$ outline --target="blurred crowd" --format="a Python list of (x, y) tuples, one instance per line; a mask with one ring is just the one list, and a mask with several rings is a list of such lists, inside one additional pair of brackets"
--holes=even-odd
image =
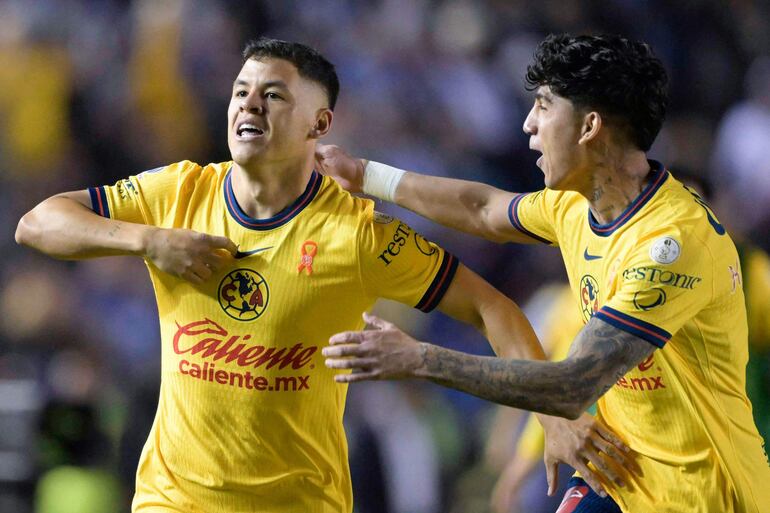
[[(713, 208), (734, 238), (760, 256), (754, 272), (757, 291), (770, 280), (760, 249), (770, 250), (770, 4), (762, 0), (539, 0), (297, 0), (236, 2), (225, 0), (1, 0), (0, 5), (0, 236), (0, 512), (44, 513), (128, 511), (136, 464), (157, 405), (160, 347), (154, 297), (141, 260), (114, 258), (83, 262), (56, 262), (15, 245), (12, 234), (21, 215), (50, 194), (102, 184), (186, 158), (201, 163), (229, 160), (226, 139), (226, 109), (244, 42), (261, 35), (304, 42), (321, 50), (337, 67), (342, 86), (330, 141), (356, 154), (425, 173), (478, 180), (510, 190), (529, 191), (542, 187), (542, 177), (521, 127), (532, 100), (522, 78), (537, 43), (550, 32), (617, 33), (650, 43), (671, 75), (669, 116), (650, 156), (711, 185)], [(483, 401), (421, 382), (351, 385), (346, 416), (358, 513), (487, 512), (493, 484), (511, 454), (522, 419), (500, 423), (496, 409)], [(381, 203), (378, 208), (400, 216), (425, 235), (445, 246), (526, 309), (533, 320), (547, 317), (537, 291), (566, 277), (557, 251), (552, 248), (500, 246), (453, 232)], [(482, 337), (439, 314), (426, 315), (384, 302), (377, 311), (419, 337), (469, 352), (492, 354)], [(750, 383), (758, 396), (770, 402), (770, 343), (759, 335), (770, 316), (755, 315)], [(757, 407), (761, 432), (770, 435), (770, 414)], [(759, 308), (768, 300), (758, 291)], [(545, 494), (544, 480), (536, 489)]]

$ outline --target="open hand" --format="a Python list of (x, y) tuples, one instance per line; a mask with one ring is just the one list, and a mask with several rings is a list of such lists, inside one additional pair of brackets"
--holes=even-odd
[(201, 284), (210, 279), (212, 275), (230, 261), (237, 251), (237, 247), (228, 237), (214, 236), (186, 229), (167, 229), (157, 228), (148, 233), (145, 244), (145, 256), (159, 269), (169, 274), (180, 277), (194, 284)]
[(393, 324), (364, 312), (363, 317), (370, 330), (342, 332), (332, 336), (329, 341), (330, 345), (321, 351), (326, 358), (325, 363), (327, 367), (334, 369), (353, 369), (352, 373), (335, 375), (335, 382), (346, 383), (366, 380), (395, 379), (414, 377), (414, 372), (422, 366), (424, 351), (421, 344)]
[[(546, 438), (544, 460), (546, 468), (548, 484), (548, 495), (554, 495), (558, 486), (558, 463), (566, 463), (581, 473), (582, 477), (596, 493), (603, 497), (607, 495), (605, 485), (610, 484), (619, 487), (626, 486), (621, 474), (631, 472), (641, 475), (641, 469), (634, 458), (634, 454), (629, 447), (597, 419), (589, 414), (584, 414), (574, 422), (562, 418), (543, 416), (538, 417), (545, 430)], [(589, 462), (593, 465), (593, 469), (588, 466)]]
[(331, 177), (336, 181), (346, 190), (352, 193), (359, 193), (363, 191), (364, 170), (368, 161), (361, 159), (354, 158), (338, 146), (332, 145), (319, 145), (316, 146), (315, 158), (318, 170), (322, 173)]

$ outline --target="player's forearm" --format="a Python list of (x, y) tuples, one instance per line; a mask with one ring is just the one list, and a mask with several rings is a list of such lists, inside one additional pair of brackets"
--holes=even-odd
[[(485, 324), (489, 326), (486, 330), (486, 335), (497, 355), (507, 359), (524, 360), (538, 360), (542, 361), (547, 359), (540, 343), (529, 321), (520, 309), (507, 298), (505, 300), (514, 306), (510, 307), (505, 304), (497, 305), (501, 311), (493, 315), (486, 314)], [(548, 422), (565, 422), (561, 419), (556, 419), (539, 411), (535, 416), (542, 426), (546, 426)], [(572, 406), (581, 412), (585, 410), (586, 406), (580, 400)], [(571, 418), (570, 415), (554, 413), (549, 415)], [(583, 394), (589, 394), (590, 390), (585, 390)]]
[(462, 180), (431, 176), (410, 172), (403, 175), (395, 191), (394, 201), (399, 205), (443, 225), (494, 241), (501, 241), (505, 239), (497, 232), (489, 218), (491, 198), (499, 191), (493, 187), (480, 183)]
[(423, 365), (415, 373), (416, 377), (424, 378), (445, 386), (457, 389), (496, 403), (546, 414), (575, 419), (592, 403), (600, 387), (599, 380), (594, 378), (595, 373), (590, 372), (590, 362), (565, 360), (561, 362), (531, 361), (475, 356), (423, 343)]
[(143, 255), (146, 240), (153, 227), (103, 218), (76, 201), (63, 197), (54, 197), (46, 200), (22, 217), (18, 225), (15, 236), (17, 243), (33, 248), (55, 258), (66, 259), (82, 259), (102, 256), (123, 255)]
[(489, 220), (490, 200), (496, 189), (487, 185), (469, 181), (431, 176), (407, 172), (400, 181), (395, 193), (394, 199), (397, 204), (443, 225), (475, 235), (494, 240), (498, 238), (491, 228)]

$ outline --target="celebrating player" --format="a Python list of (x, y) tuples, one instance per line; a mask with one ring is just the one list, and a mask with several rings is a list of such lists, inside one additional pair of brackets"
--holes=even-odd
[[(330, 131), (339, 86), (334, 67), (316, 51), (296, 43), (262, 39), (246, 46), (242, 69), (235, 80), (228, 112), (228, 141), (233, 161), (202, 166), (185, 160), (118, 181), (116, 185), (60, 194), (44, 201), (20, 220), (16, 240), (57, 258), (75, 259), (114, 255), (136, 255), (145, 258), (156, 293), (162, 336), (162, 381), (157, 415), (139, 463), (133, 511), (190, 511), (351, 512), (351, 486), (342, 421), (346, 390), (334, 384), (333, 372), (323, 366), (319, 349), (334, 332), (364, 327), (360, 316), (379, 296), (397, 300), (428, 312), (436, 307), (481, 329), (500, 352), (523, 358), (540, 358), (543, 352), (519, 308), (443, 250), (424, 239), (400, 221), (374, 212), (372, 201), (353, 197), (313, 169), (315, 142)], [(592, 441), (611, 457), (623, 444), (591, 419), (568, 425), (553, 418), (553, 441), (561, 444), (565, 460), (592, 459), (601, 469), (604, 459), (580, 446)]]
[(609, 488), (611, 498), (599, 499), (580, 477), (574, 478), (558, 512), (765, 512), (770, 502), (770, 471), (746, 396), (747, 328), (739, 262), (734, 244), (712, 211), (698, 195), (678, 182), (662, 164), (645, 158), (665, 118), (667, 78), (664, 68), (647, 45), (612, 36), (605, 37), (557, 35), (542, 41), (527, 72), (527, 83), (536, 91), (534, 104), (523, 125), (532, 149), (543, 154), (537, 161), (544, 174), (546, 189), (530, 194), (513, 194), (477, 183), (430, 177), (352, 159), (336, 147), (321, 147), (318, 161), (349, 188), (385, 198), (445, 225), (500, 242), (538, 242), (560, 247), (574, 296), (585, 323), (564, 361), (555, 363), (477, 357), (414, 341), (388, 322), (372, 318), (373, 331), (337, 334), (323, 351), (331, 368), (355, 368), (357, 372), (336, 376), (339, 382), (407, 376), (425, 378), (499, 403), (572, 418), (598, 399), (598, 416), (639, 453), (643, 476), (627, 475), (628, 488)]

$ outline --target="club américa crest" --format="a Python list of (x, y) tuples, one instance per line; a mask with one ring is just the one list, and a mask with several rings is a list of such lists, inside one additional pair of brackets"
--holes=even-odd
[(239, 321), (251, 321), (261, 316), (267, 308), (269, 300), (269, 289), (265, 278), (255, 270), (241, 268), (232, 271), (223, 278), (218, 289), (218, 299), (220, 305), (227, 315)]
[(586, 274), (581, 278), (580, 285), (580, 305), (584, 322), (588, 322), (594, 314), (599, 309), (599, 289), (597, 280), (593, 276)]

